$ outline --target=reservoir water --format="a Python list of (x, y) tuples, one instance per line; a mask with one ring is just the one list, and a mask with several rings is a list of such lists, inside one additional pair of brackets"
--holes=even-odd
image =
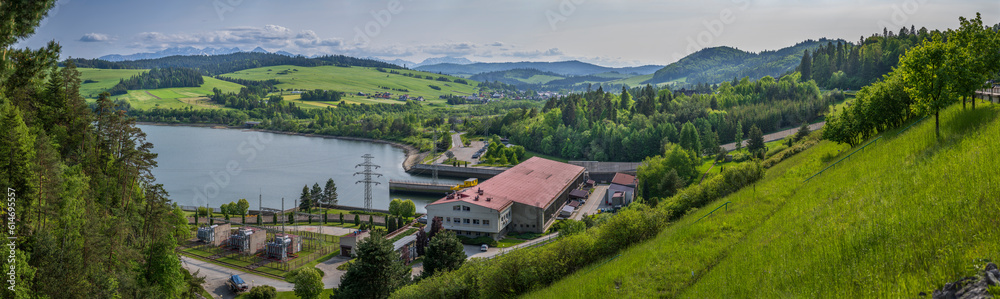
[[(354, 173), (364, 170), (355, 166), (364, 162), (363, 155), (371, 153), (373, 163), (382, 167), (373, 170), (384, 175), (373, 179), (381, 184), (372, 186), (372, 208), (387, 209), (391, 198), (413, 199), (419, 212), (424, 212), (424, 206), (440, 197), (389, 194), (388, 180), (432, 181), (429, 177), (412, 176), (401, 167), (406, 155), (403, 150), (387, 144), (359, 141), (299, 136), (233, 129), (218, 129), (201, 127), (138, 125), (147, 135), (147, 141), (153, 143), (158, 165), (153, 171), (158, 183), (163, 184), (172, 201), (184, 206), (209, 206), (217, 208), (222, 204), (245, 198), (249, 201), (251, 209), (258, 210), (258, 194), (265, 208), (281, 208), (281, 197), (286, 209), (296, 206), (304, 185), (311, 187), (317, 182), (322, 188), (329, 177), (336, 182), (339, 205), (364, 207), (364, 184), (356, 182), (364, 178)], [(441, 178), (438, 182), (457, 183), (460, 180)]]

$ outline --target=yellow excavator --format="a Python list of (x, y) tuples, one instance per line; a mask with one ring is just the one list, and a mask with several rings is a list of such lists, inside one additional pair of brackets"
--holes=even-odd
[(455, 186), (451, 187), (452, 192), (453, 191), (458, 191), (462, 189), (467, 188), (474, 187), (478, 185), (478, 179), (474, 178), (469, 178), (463, 182), (458, 184)]

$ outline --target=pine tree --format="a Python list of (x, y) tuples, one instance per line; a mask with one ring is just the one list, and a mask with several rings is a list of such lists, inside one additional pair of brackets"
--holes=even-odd
[(801, 76), (800, 80), (803, 82), (806, 82), (812, 79), (812, 59), (810, 53), (808, 49), (806, 49), (803, 54), (799, 69)]
[(454, 270), (459, 268), (463, 264), (467, 257), (464, 251), (464, 247), (453, 231), (444, 231), (438, 233), (431, 238), (424, 257), (424, 267), (422, 277), (429, 277), (433, 275), (437, 272)]
[(743, 134), (742, 122), (738, 120), (736, 128), (735, 137), (734, 137), (736, 142), (735, 149), (737, 151), (741, 150), (743, 146)]
[(404, 265), (397, 252), (393, 250), (392, 243), (387, 240), (381, 232), (373, 232), (371, 236), (359, 242), (356, 248), (356, 258), (342, 278), (339, 288), (334, 298), (386, 298), (394, 291), (410, 281), (410, 268)]
[(748, 137), (749, 141), (747, 147), (748, 151), (762, 159), (766, 150), (766, 146), (763, 138), (763, 134), (761, 130), (755, 124), (751, 126)]

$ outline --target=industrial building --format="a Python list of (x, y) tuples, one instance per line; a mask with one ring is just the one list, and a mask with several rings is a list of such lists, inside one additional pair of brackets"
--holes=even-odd
[(625, 206), (629, 204), (633, 201), (637, 180), (634, 176), (622, 173), (616, 173), (613, 178), (606, 194), (606, 203), (613, 206)]
[(296, 253), (302, 250), (302, 237), (295, 235), (277, 233), (272, 242), (267, 243), (266, 252), (269, 257), (283, 260)]
[(355, 253), (355, 249), (358, 243), (369, 236), (369, 232), (365, 230), (357, 230), (347, 235), (340, 237), (341, 256), (350, 257)]
[(254, 228), (242, 227), (229, 237), (229, 244), (232, 249), (244, 254), (254, 254), (261, 250), (263, 250), (266, 244), (266, 235), (265, 231)]
[(220, 224), (209, 226), (203, 226), (198, 229), (197, 234), (198, 239), (213, 246), (219, 246), (226, 243), (230, 235), (231, 226), (228, 222), (224, 224)]
[(527, 232), (542, 233), (551, 225), (568, 199), (570, 192), (582, 184), (584, 176), (584, 167), (568, 164), (537, 157), (533, 157), (473, 187), (458, 191), (426, 206), (429, 219), (440, 217), (443, 222), (443, 228), (454, 231), (459, 235), (474, 237), (486, 236), (498, 239), (511, 232), (518, 233)]
[(417, 234), (413, 234), (401, 238), (393, 243), (393, 247), (396, 252), (400, 255), (400, 259), (406, 264), (408, 264), (412, 261), (418, 257), (416, 241), (417, 241)]

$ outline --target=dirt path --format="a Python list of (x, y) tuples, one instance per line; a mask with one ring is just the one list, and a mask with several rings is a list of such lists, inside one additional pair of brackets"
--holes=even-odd
[(144, 92), (151, 96), (155, 98), (156, 99), (161, 100), (161, 98), (155, 95), (154, 95), (148, 91), (146, 91)]
[[(794, 128), (764, 135), (764, 142), (769, 142), (782, 139), (797, 132), (799, 128)], [(810, 131), (815, 131), (821, 129), (825, 125), (825, 121), (809, 125)], [(735, 149), (736, 142), (722, 145), (722, 148), (727, 151), (731, 151)], [(748, 140), (744, 140), (743, 145), (746, 146)]]

